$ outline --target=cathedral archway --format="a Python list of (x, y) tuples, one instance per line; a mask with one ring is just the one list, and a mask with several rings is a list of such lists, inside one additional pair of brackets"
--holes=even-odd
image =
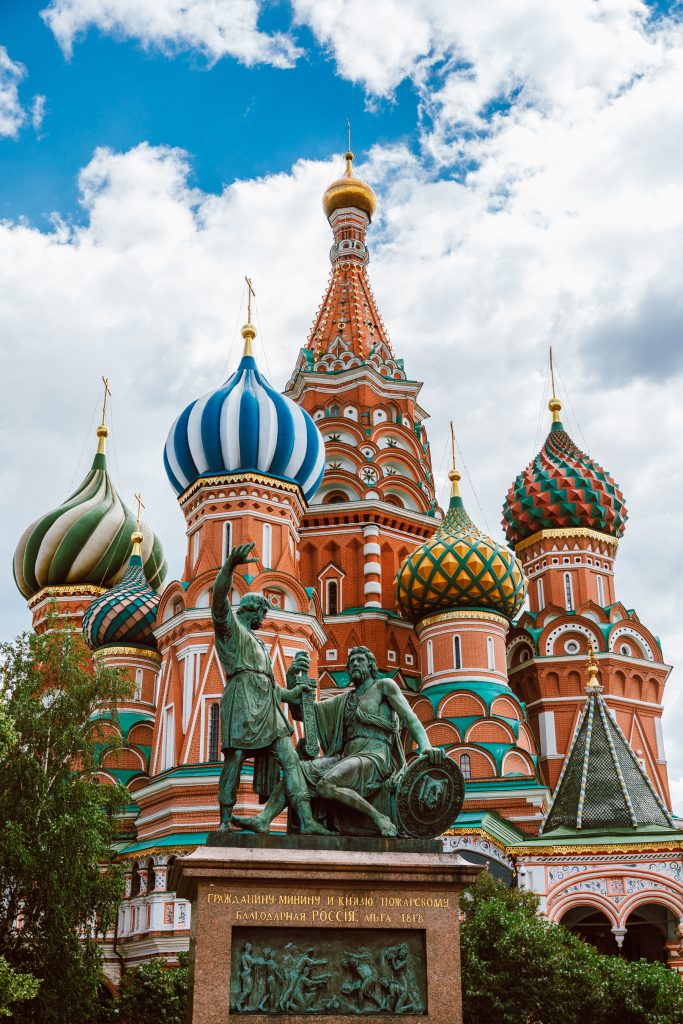
[(668, 907), (655, 903), (648, 903), (639, 906), (631, 912), (625, 923), (626, 932), (622, 948), (622, 955), (629, 960), (645, 959), (651, 962), (659, 961), (663, 963), (667, 962), (667, 953), (666, 942), (676, 940), (677, 919)]
[(592, 945), (602, 954), (613, 955), (618, 954), (618, 948), (612, 929), (611, 921), (601, 910), (589, 905), (581, 905), (570, 908), (560, 919), (559, 923), (573, 933)]

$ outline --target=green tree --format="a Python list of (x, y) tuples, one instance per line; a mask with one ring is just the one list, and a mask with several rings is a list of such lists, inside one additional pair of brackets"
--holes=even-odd
[(95, 930), (110, 925), (123, 890), (120, 871), (108, 868), (116, 826), (116, 815), (125, 803), (126, 791), (122, 787), (97, 784), (93, 774), (104, 740), (99, 722), (116, 717), (116, 705), (131, 689), (118, 672), (96, 667), (79, 634), (61, 629), (39, 635), (26, 633), (10, 644), (0, 645), (3, 680), (0, 704), (0, 947), (10, 966), (42, 980), (36, 995), (13, 1008), (14, 1019), (35, 1024), (79, 1024), (91, 1021), (101, 973), (101, 960)]
[(40, 981), (31, 975), (19, 973), (12, 968), (4, 957), (0, 955), (0, 1016), (12, 1017), (12, 1004), (24, 1000), (33, 999), (38, 991)]
[(180, 967), (169, 968), (165, 961), (159, 958), (152, 959), (125, 974), (120, 989), (117, 1020), (123, 1024), (138, 1024), (143, 1021), (147, 1024), (185, 1024), (189, 985), (189, 976), (187, 954), (180, 954)]
[(464, 1024), (554, 1024), (559, 1020), (566, 1024), (680, 1024), (683, 1017), (683, 988), (677, 975), (660, 963), (632, 962), (603, 955), (561, 926), (538, 917), (539, 900), (534, 894), (507, 888), (484, 871), (462, 897), (464, 919), (461, 932)]

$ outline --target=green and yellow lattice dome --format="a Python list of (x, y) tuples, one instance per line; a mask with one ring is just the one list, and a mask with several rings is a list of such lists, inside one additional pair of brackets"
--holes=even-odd
[(433, 614), (459, 609), (494, 611), (511, 620), (521, 608), (526, 592), (526, 585), (520, 561), (508, 550), (477, 528), (465, 509), (457, 487), (458, 473), (454, 470), (449, 474), (454, 483), (453, 492), (446, 515), (435, 535), (415, 550), (401, 565), (395, 579), (395, 596), (398, 609), (404, 617), (416, 623)]

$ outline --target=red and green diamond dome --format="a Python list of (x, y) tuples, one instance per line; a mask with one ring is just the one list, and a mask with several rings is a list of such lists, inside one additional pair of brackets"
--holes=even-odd
[(559, 420), (560, 402), (552, 398), (550, 405), (554, 421), (542, 449), (510, 487), (503, 508), (503, 525), (509, 542), (514, 546), (542, 530), (573, 529), (588, 529), (617, 538), (622, 536), (628, 516), (623, 494), (614, 480), (600, 465), (578, 448)]

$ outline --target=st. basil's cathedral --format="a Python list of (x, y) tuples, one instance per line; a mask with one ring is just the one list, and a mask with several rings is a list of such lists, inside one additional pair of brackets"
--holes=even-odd
[[(283, 395), (264, 378), (253, 356), (254, 326), (243, 326), (244, 353), (237, 369), (220, 388), (190, 401), (171, 427), (162, 460), (186, 523), (187, 543), (182, 579), (165, 583), (166, 565), (160, 542), (119, 497), (107, 470), (107, 427), (103, 413), (92, 468), (77, 491), (26, 529), (15, 552), (14, 577), (40, 631), (52, 613), (82, 630), (96, 660), (126, 670), (134, 688), (109, 729), (120, 745), (100, 758), (100, 783), (121, 781), (131, 792), (115, 854), (126, 867), (126, 895), (105, 946), (106, 969), (115, 983), (122, 969), (159, 954), (171, 960), (190, 943), (189, 905), (169, 888), (173, 858), (200, 844), (218, 825), (217, 781), (220, 770), (220, 701), (225, 681), (214, 647), (211, 607), (213, 582), (231, 546), (255, 540), (254, 560), (235, 581), (234, 603), (248, 593), (264, 595), (272, 608), (259, 633), (268, 647), (279, 684), (296, 653), (307, 653), (321, 700), (350, 684), (345, 668), (348, 649), (361, 643), (371, 649), (383, 674), (398, 682), (433, 743), (458, 764), (466, 783), (465, 807), (443, 837), (444, 848), (486, 865), (509, 883), (537, 892), (546, 917), (560, 921), (607, 953), (661, 960), (683, 973), (683, 833), (672, 815), (661, 726), (663, 690), (669, 673), (658, 639), (618, 597), (614, 562), (627, 519), (625, 499), (613, 478), (575, 444), (562, 425), (560, 401), (552, 395), (550, 433), (533, 461), (514, 479), (502, 506), (507, 547), (482, 532), (465, 509), (454, 459), (449, 507), (438, 507), (421, 390), (392, 348), (369, 283), (366, 237), (377, 203), (371, 187), (356, 175), (348, 152), (345, 172), (324, 194), (323, 207), (333, 232), (330, 282)], [(249, 764), (245, 765), (236, 812), (256, 812)]]

